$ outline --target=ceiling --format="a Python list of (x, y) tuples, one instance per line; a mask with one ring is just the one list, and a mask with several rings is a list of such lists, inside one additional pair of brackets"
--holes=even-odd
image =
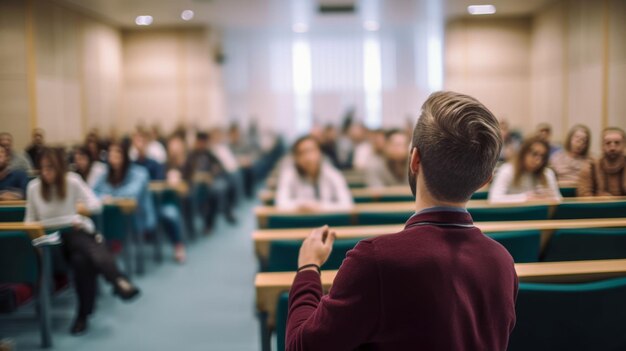
[[(154, 19), (152, 27), (204, 26), (208, 25), (223, 29), (249, 29), (290, 28), (298, 12), (304, 12), (310, 27), (360, 26), (363, 19), (359, 14), (345, 15), (318, 15), (314, 9), (319, 3), (328, 4), (336, 4), (357, 3), (357, 8), (369, 4), (370, 10), (368, 16), (373, 16), (380, 23), (380, 27), (411, 25), (424, 18), (428, 7), (441, 5), (443, 14), (448, 19), (467, 15), (466, 9), (468, 5), (490, 3), (496, 6), (497, 10), (495, 17), (528, 15), (537, 11), (554, 0), (373, 0), (56, 0), (90, 13), (120, 27), (135, 27), (135, 18), (140, 15), (151, 15)], [(180, 16), (182, 11), (187, 9), (194, 10), (195, 16), (191, 21), (183, 21)], [(304, 5), (304, 10), (298, 8), (297, 4)]]

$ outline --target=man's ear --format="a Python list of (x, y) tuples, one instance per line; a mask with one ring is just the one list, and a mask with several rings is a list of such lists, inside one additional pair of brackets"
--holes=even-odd
[(411, 173), (416, 174), (417, 174), (420, 166), (421, 160), (421, 158), (418, 147), (413, 147), (411, 151), (409, 166)]

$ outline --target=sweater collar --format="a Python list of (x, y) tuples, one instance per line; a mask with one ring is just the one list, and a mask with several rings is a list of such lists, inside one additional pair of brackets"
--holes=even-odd
[(449, 207), (431, 207), (416, 213), (408, 219), (405, 225), (405, 229), (421, 222), (426, 222), (436, 224), (446, 224), (469, 225), (473, 225), (473, 219), (467, 210), (463, 208)]

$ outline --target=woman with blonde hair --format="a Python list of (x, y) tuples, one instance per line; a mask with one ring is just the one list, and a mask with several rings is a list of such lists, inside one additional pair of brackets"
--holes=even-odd
[(565, 141), (564, 148), (551, 156), (550, 161), (550, 166), (555, 172), (559, 182), (565, 182), (577, 185), (581, 170), (590, 164), (593, 160), (589, 155), (589, 147), (591, 140), (591, 133), (588, 127), (580, 124), (572, 127), (568, 133)]

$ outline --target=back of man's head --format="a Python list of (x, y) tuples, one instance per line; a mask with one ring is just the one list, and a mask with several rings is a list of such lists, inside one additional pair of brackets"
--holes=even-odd
[[(429, 193), (435, 200), (447, 202), (464, 202), (470, 199), (472, 194), (491, 178), (502, 146), (502, 141), (498, 121), (485, 106), (473, 97), (453, 92), (446, 91), (431, 94), (422, 107), (422, 111), (413, 132), (412, 147), (416, 147), (420, 153), (421, 173)], [(413, 180), (411, 186), (414, 193), (416, 184)]]

